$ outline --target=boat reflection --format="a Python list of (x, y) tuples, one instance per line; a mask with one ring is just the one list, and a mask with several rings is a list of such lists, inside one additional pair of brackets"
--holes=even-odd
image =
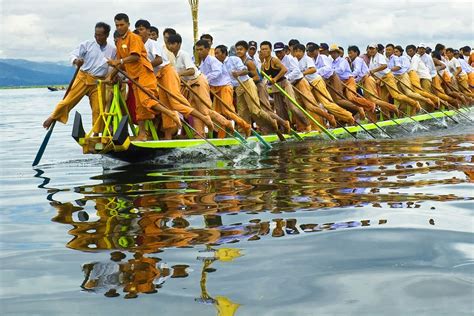
[[(473, 136), (459, 135), (424, 142), (420, 139), (410, 142), (406, 140), (329, 143), (283, 147), (274, 155), (261, 160), (262, 167), (252, 168), (225, 166), (221, 168), (207, 168), (147, 165), (122, 167), (93, 178), (97, 184), (58, 189), (47, 187), (50, 181), (40, 169), (36, 176), (45, 180), (39, 187), (48, 190), (48, 199), (57, 212), (51, 221), (71, 226), (69, 233), (72, 237), (66, 247), (85, 252), (110, 252), (110, 260), (103, 262), (92, 262), (83, 264), (84, 280), (81, 286), (85, 291), (101, 292), (108, 297), (136, 298), (141, 294), (157, 293), (169, 279), (187, 278), (190, 262), (169, 266), (163, 260), (165, 249), (194, 247), (204, 249), (204, 253), (197, 253), (196, 260), (202, 261), (199, 302), (214, 305), (220, 315), (233, 315), (240, 305), (228, 297), (208, 294), (206, 283), (214, 261), (236, 261), (246, 251), (235, 246), (236, 243), (257, 241), (266, 238), (291, 238), (297, 235), (338, 230), (366, 228), (388, 224), (387, 218), (355, 218), (349, 221), (335, 222), (319, 222), (308, 216), (299, 216), (302, 212), (336, 208), (363, 207), (380, 208), (419, 208), (426, 202), (466, 199), (452, 194), (424, 194), (422, 188), (428, 186), (472, 182), (472, 167)], [(73, 192), (81, 197), (72, 201), (55, 201), (55, 194), (64, 191)], [(234, 223), (232, 215), (244, 215), (245, 221)], [(434, 219), (426, 218), (426, 225), (434, 225)], [(452, 178), (452, 171), (459, 171), (459, 177)]]

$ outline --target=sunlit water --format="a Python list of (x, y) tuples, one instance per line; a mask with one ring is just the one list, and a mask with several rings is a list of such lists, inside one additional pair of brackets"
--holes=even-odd
[[(30, 166), (44, 134), (40, 124), (64, 92), (49, 92), (45, 89), (0, 90), (1, 112), (1, 223), (0, 306), (3, 314), (78, 315), (112, 314), (209, 315), (472, 315), (474, 307), (473, 185), (474, 177), (474, 132), (470, 123), (460, 117), (458, 125), (446, 120), (449, 129), (443, 129), (437, 122), (425, 124), (430, 130), (406, 126), (414, 131), (410, 135), (396, 128), (388, 129), (397, 139), (289, 142), (259, 157), (231, 151), (234, 162), (218, 160), (209, 148), (175, 153), (146, 164), (131, 166), (94, 156), (85, 156), (70, 136), (71, 125), (57, 125), (41, 163), (35, 171)], [(76, 108), (85, 116), (85, 126), (91, 124), (86, 100)]]

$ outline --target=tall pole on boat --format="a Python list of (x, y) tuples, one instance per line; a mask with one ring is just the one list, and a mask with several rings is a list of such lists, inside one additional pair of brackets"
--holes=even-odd
[[(194, 45), (198, 40), (198, 14), (199, 0), (188, 0), (191, 9), (193, 24), (193, 31)], [(198, 60), (195, 50), (193, 48), (193, 52), (195, 59), (196, 63)]]

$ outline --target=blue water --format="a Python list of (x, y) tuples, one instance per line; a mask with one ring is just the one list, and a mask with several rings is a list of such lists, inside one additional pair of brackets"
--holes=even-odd
[[(91, 155), (82, 155), (81, 149), (70, 136), (72, 122), (57, 125), (41, 163), (36, 170), (30, 166), (44, 135), (41, 124), (64, 93), (44, 89), (0, 90), (2, 136), (0, 140), (1, 184), (0, 250), (0, 305), (3, 315), (100, 315), (104, 314), (221, 315), (472, 315), (474, 308), (474, 253), (473, 236), (474, 130), (466, 119), (459, 118), (459, 125), (445, 119), (448, 129), (435, 122), (425, 123), (426, 131), (411, 125), (413, 132), (410, 136), (396, 128), (388, 129), (397, 139), (368, 140), (366, 135), (359, 135), (363, 140), (289, 142), (259, 157), (238, 154), (234, 162), (218, 160), (209, 148), (177, 153), (144, 164), (132, 166)], [(84, 115), (84, 126), (90, 126), (90, 111), (85, 99), (76, 108)]]

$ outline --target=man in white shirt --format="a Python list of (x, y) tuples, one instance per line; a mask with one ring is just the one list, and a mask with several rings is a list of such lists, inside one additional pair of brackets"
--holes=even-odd
[(469, 90), (468, 78), (467, 74), (463, 69), (458, 59), (454, 57), (454, 49), (452, 48), (447, 48), (446, 51), (447, 64), (446, 64), (449, 71), (453, 76), (456, 80), (459, 87), (460, 85), (460, 90), (464, 93)]
[(174, 29), (170, 28), (167, 28), (163, 30), (163, 39), (164, 43), (162, 47), (163, 53), (166, 54), (167, 57), (172, 66), (174, 66), (176, 59), (175, 55), (172, 53), (168, 47), (168, 38), (172, 35), (176, 35), (177, 33)]
[(67, 96), (61, 101), (57, 105), (54, 111), (43, 123), (43, 127), (48, 129), (54, 121), (58, 121), (64, 124), (67, 123), (69, 113), (80, 100), (87, 94), (92, 111), (93, 134), (98, 135), (104, 128), (102, 119), (100, 119), (99, 101), (98, 97), (97, 80), (106, 78), (109, 68), (107, 61), (110, 59), (115, 59), (116, 53), (116, 48), (106, 42), (110, 32), (110, 25), (100, 22), (95, 25), (95, 40), (88, 40), (80, 44), (77, 48), (72, 51), (70, 58), (72, 64), (81, 69), (74, 81)]
[[(234, 120), (236, 124), (240, 126), (247, 137), (250, 136), (251, 130), (251, 126), (241, 118), (235, 114), (235, 109), (233, 103), (233, 88), (231, 84), (231, 80), (229, 75), (225, 69), (223, 63), (221, 62), (215, 57), (215, 49), (212, 56), (210, 53), (210, 45), (208, 41), (204, 40), (199, 40), (195, 45), (197, 55), (201, 61), (200, 70), (206, 77), (209, 83), (210, 90), (222, 99), (225, 103), (225, 105), (215, 97), (213, 101), (213, 107), (217, 113), (221, 114), (227, 118)], [(221, 138), (225, 137), (225, 132), (222, 130), (218, 130), (218, 137)]]
[(170, 50), (176, 58), (176, 62), (174, 66), (181, 80), (185, 81), (189, 85), (190, 85), (194, 92), (189, 91), (185, 86), (182, 87), (181, 92), (190, 102), (192, 107), (198, 112), (202, 113), (202, 117), (195, 116), (192, 123), (194, 128), (204, 137), (204, 123), (210, 130), (214, 130), (211, 117), (221, 126), (233, 130), (233, 127), (231, 123), (216, 112), (209, 109), (208, 105), (212, 104), (209, 93), (209, 85), (206, 79), (197, 68), (193, 62), (190, 55), (181, 49), (182, 39), (179, 34), (169, 36), (168, 41), (168, 46)]
[(397, 88), (397, 83), (390, 69), (388, 69), (387, 61), (383, 55), (377, 52), (377, 44), (373, 43), (368, 46), (367, 52), (369, 59), (369, 73), (377, 79), (381, 81), (382, 92), (382, 96), (385, 101), (388, 101), (389, 94), (392, 98), (400, 103), (405, 103), (418, 111), (420, 107), (419, 103), (416, 101), (399, 92)]

